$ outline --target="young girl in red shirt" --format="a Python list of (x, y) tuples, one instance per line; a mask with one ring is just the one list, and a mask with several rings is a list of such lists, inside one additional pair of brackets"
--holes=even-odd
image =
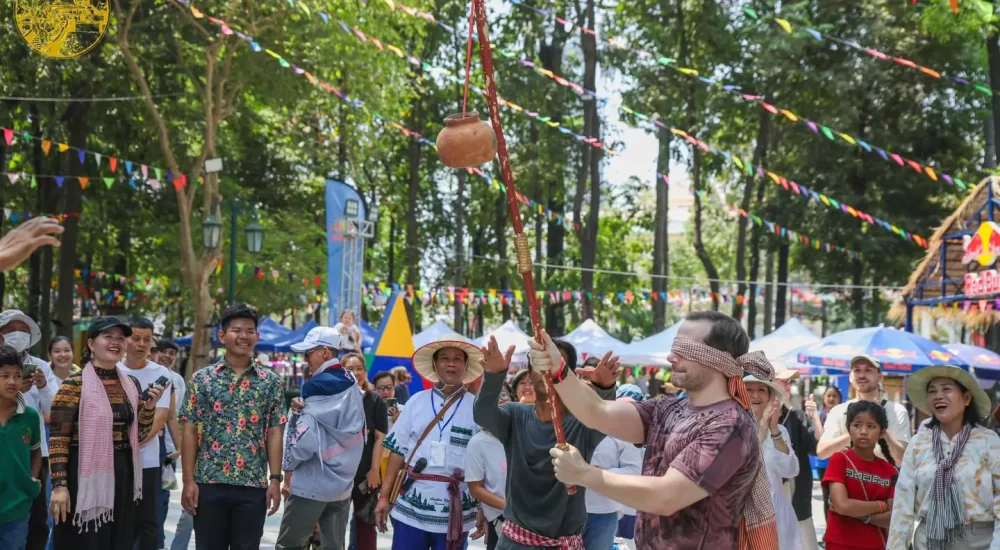
[[(827, 550), (885, 549), (892, 505), (893, 493), (898, 474), (884, 437), (888, 424), (886, 412), (878, 403), (859, 401), (848, 406), (846, 420), (851, 441), (851, 448), (837, 453), (831, 457), (822, 482), (830, 491), (830, 507), (824, 539)], [(876, 444), (880, 446), (884, 459), (875, 455)]]

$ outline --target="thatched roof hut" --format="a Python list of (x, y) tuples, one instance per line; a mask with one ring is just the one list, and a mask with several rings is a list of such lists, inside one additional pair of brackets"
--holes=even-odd
[[(1000, 257), (1000, 249), (996, 255), (989, 254), (991, 237), (996, 242), (1000, 239), (990, 222), (1000, 222), (1000, 178), (991, 176), (983, 180), (950, 216), (946, 218), (929, 240), (926, 256), (913, 273), (902, 293), (904, 302), (896, 305), (890, 314), (897, 319), (906, 318), (907, 329), (912, 329), (912, 314), (916, 308), (927, 308), (932, 315), (957, 318), (968, 327), (984, 327), (1000, 321), (1000, 293), (990, 283), (977, 291), (966, 287), (966, 281), (984, 281), (997, 273), (994, 264)], [(966, 243), (971, 241), (970, 254), (966, 250)], [(982, 250), (977, 246), (980, 241), (983, 246)]]

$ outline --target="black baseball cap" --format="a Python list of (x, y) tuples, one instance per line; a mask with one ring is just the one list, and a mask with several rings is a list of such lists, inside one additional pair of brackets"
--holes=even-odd
[(88, 338), (95, 338), (101, 333), (114, 328), (121, 328), (126, 337), (131, 336), (132, 330), (128, 323), (115, 316), (101, 316), (94, 320), (87, 329)]

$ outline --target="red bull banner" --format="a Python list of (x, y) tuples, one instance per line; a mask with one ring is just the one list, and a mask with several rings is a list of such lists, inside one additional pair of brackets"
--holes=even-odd
[(993, 269), (975, 273), (966, 273), (964, 277), (964, 295), (970, 297), (988, 295), (996, 293), (1000, 293), (1000, 271)]
[[(975, 262), (982, 266), (988, 266), (994, 264), (1000, 255), (1000, 225), (988, 221), (982, 223), (974, 235), (963, 237), (963, 252), (962, 263), (966, 265)], [(969, 295), (968, 285), (966, 287), (966, 295)]]

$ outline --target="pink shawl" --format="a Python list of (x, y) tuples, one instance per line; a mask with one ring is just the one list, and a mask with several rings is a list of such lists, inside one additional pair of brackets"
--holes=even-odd
[[(102, 381), (92, 364), (87, 364), (83, 370), (78, 422), (79, 438), (79, 466), (76, 511), (73, 522), (83, 530), (89, 530), (90, 521), (95, 523), (95, 529), (114, 519), (115, 486), (113, 420), (113, 411)], [(133, 498), (136, 502), (142, 498), (142, 474), (138, 440), (139, 393), (135, 385), (125, 371), (115, 368), (119, 381), (134, 412), (134, 419), (129, 428), (133, 468)]]

